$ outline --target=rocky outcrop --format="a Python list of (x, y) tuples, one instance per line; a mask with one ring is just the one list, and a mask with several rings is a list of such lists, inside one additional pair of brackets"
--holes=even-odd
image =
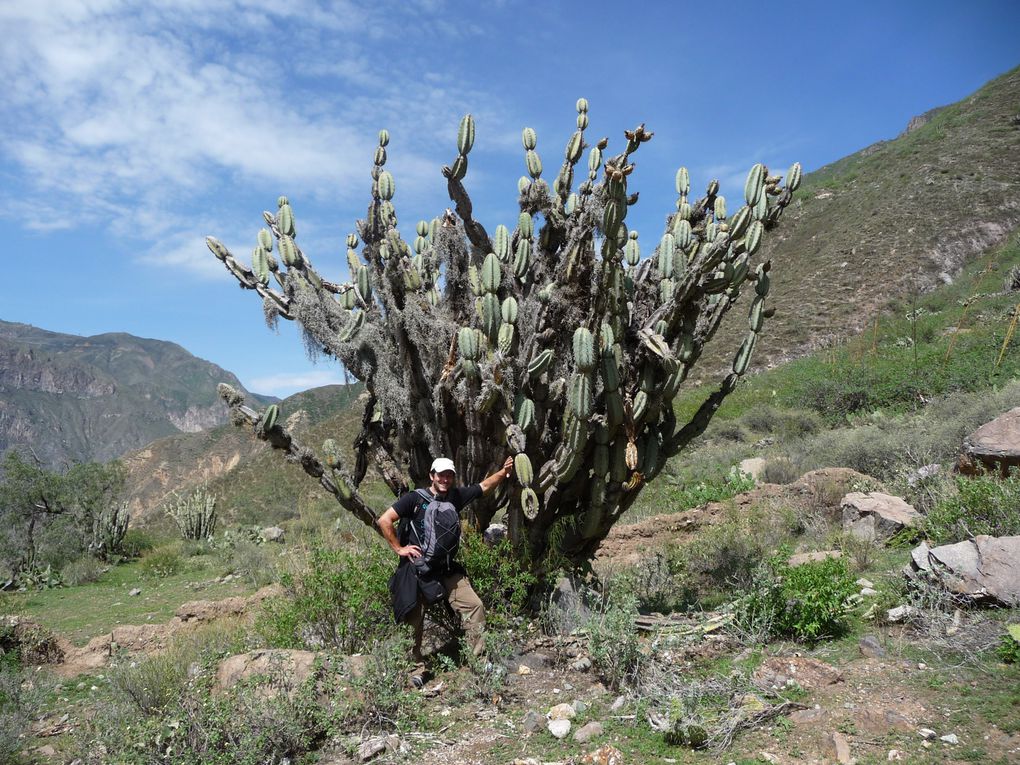
[(901, 498), (879, 492), (851, 492), (844, 497), (841, 503), (843, 530), (865, 541), (885, 541), (901, 530), (908, 527), (916, 527), (922, 518), (919, 512)]
[(317, 656), (315, 652), (300, 650), (263, 649), (228, 657), (221, 661), (217, 669), (212, 690), (214, 695), (228, 690), (243, 682), (259, 679), (259, 691), (265, 698), (273, 698), (282, 692), (291, 698), (314, 675)]
[(1020, 608), (1020, 536), (995, 537), (980, 535), (973, 540), (931, 548), (925, 543), (911, 551), (911, 563), (904, 572), (910, 577), (928, 577), (962, 599), (975, 603)]
[(980, 466), (988, 470), (998, 469), (1002, 475), (1007, 475), (1010, 467), (1020, 466), (1020, 407), (1016, 407), (982, 426), (964, 439), (961, 458), (959, 465), (961, 472), (967, 473), (974, 472)]

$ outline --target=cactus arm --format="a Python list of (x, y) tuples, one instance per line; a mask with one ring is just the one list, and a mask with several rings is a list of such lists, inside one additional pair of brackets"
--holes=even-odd
[(262, 415), (245, 405), (243, 396), (229, 386), (221, 384), (218, 392), (230, 408), (233, 422), (239, 426), (248, 426), (254, 429), (257, 437), (268, 442), (273, 448), (282, 452), (287, 460), (300, 465), (304, 472), (316, 479), (323, 488), (335, 497), (340, 504), (360, 521), (378, 532), (375, 522), (377, 515), (364, 501), (357, 491), (353, 491), (350, 497), (344, 497), (326, 467), (311, 450), (298, 443), (282, 424), (277, 423), (265, 431), (256, 428)]

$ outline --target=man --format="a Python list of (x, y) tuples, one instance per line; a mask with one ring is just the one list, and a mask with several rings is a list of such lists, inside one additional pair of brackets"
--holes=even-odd
[[(422, 662), (421, 649), (425, 608), (440, 597), (445, 597), (453, 609), (460, 614), (471, 650), (476, 657), (484, 651), (484, 636), (485, 614), (483, 604), (471, 586), (463, 566), (454, 561), (419, 577), (412, 573), (415, 560), (422, 557), (420, 542), (413, 534), (413, 522), (420, 520), (429, 500), (420, 492), (409, 492), (401, 497), (376, 520), (383, 536), (401, 560), (390, 586), (394, 593), (395, 613), (400, 620), (402, 610), (407, 613), (402, 619), (412, 625), (414, 633), (413, 657), (416, 662)], [(424, 492), (427, 497), (452, 504), (458, 513), (469, 503), (478, 497), (491, 491), (512, 474), (513, 458), (508, 457), (502, 467), (479, 483), (464, 487), (455, 487), (456, 471), (452, 460), (441, 457), (434, 460), (430, 470), (431, 484)], [(398, 605), (402, 580), (405, 601), (409, 587), (413, 588), (410, 596), (415, 604), (407, 609)], [(398, 534), (395, 523), (401, 521)]]

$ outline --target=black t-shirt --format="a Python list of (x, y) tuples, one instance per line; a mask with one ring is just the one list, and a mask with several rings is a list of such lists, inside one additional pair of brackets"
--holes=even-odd
[[(398, 528), (399, 544), (406, 546), (408, 542), (410, 522), (428, 503), (418, 491), (411, 491), (400, 497), (392, 506), (401, 520)], [(480, 484), (476, 484), (460, 487), (452, 487), (445, 496), (439, 495), (439, 499), (444, 499), (454, 505), (458, 513), (469, 503), (483, 494)], [(433, 497), (431, 489), (425, 489), (427, 493)]]

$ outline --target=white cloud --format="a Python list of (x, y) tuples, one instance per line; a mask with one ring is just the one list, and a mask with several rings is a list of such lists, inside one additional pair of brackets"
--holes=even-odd
[[(28, 228), (44, 230), (89, 223), (103, 225), (145, 260), (183, 265), (201, 275), (211, 272), (203, 251), (191, 254), (185, 249), (215, 228), (206, 210), (251, 189), (273, 188), (359, 210), (369, 185), (368, 173), (378, 127), (389, 126), (394, 136), (394, 170), (406, 204), (442, 182), (435, 154), (437, 140), (449, 143), (442, 162), (452, 160), (457, 119), (474, 103), (493, 100), (467, 91), (452, 73), (433, 73), (426, 84), (413, 46), (404, 46), (406, 28), (451, 39), (482, 32), (478, 28), (444, 24), (441, 4), (430, 0), (420, 4), (245, 0), (182, 0), (139, 5), (120, 0), (69, 2), (0, 5), (0, 27), (18, 30), (18, 45), (0, 46), (0, 75), (8, 85), (0, 98), (7, 117), (0, 129), (0, 161), (11, 166), (21, 204), (0, 214), (17, 217)], [(379, 41), (384, 39), (386, 67), (380, 67)]]

